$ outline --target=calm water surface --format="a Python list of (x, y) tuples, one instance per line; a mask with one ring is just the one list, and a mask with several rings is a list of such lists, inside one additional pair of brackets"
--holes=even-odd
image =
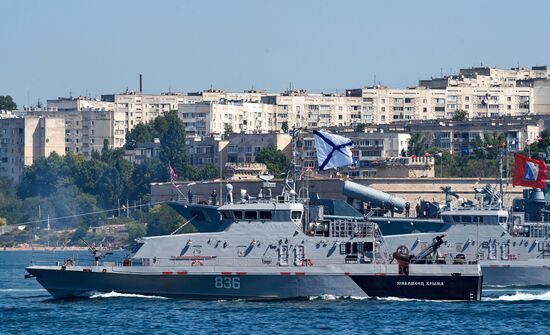
[(142, 334), (181, 334), (192, 333), (207, 334), (295, 333), (318, 334), (322, 332), (343, 334), (360, 333), (392, 334), (405, 332), (439, 334), (466, 333), (490, 334), (507, 333), (524, 334), (547, 333), (550, 329), (550, 289), (492, 289), (484, 291), (484, 299), (480, 302), (441, 302), (362, 299), (327, 297), (314, 297), (302, 300), (270, 302), (226, 301), (192, 301), (111, 293), (75, 300), (54, 300), (34, 279), (24, 280), (24, 268), (31, 261), (31, 252), (20, 251), (16, 252), (0, 252), (0, 334), (119, 334), (123, 333)]

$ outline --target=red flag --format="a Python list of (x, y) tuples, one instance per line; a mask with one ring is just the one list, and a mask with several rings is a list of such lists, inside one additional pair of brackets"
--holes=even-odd
[(515, 153), (515, 157), (514, 170), (513, 183), (512, 181), (513, 186), (519, 185), (524, 186), (543, 189), (544, 188), (547, 175), (547, 167), (544, 161), (540, 160), (533, 159), (523, 155)]
[(169, 163), (169, 169), (170, 181), (172, 182), (177, 180), (177, 175), (172, 167), (170, 161)]

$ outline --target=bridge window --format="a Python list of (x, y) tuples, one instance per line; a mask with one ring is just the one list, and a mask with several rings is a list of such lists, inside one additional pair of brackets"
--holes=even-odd
[(478, 223), (483, 223), (483, 217), (481, 216), (474, 216), (473, 218), (473, 222)]
[(255, 211), (245, 211), (244, 215), (245, 219), (249, 220), (253, 220), (257, 218), (257, 212)]
[(461, 217), (459, 216), (453, 216), (453, 219), (455, 223), (457, 223), (461, 222)]
[(292, 214), (292, 219), (298, 220), (302, 219), (301, 218), (302, 213), (299, 211), (292, 211), (291, 216)]
[(243, 217), (242, 212), (240, 211), (235, 211), (234, 214), (235, 218), (238, 219), (242, 219)]
[(462, 218), (462, 222), (467, 223), (473, 222), (472, 221), (472, 217), (468, 216), (463, 216)]
[(502, 223), (506, 223), (507, 221), (507, 217), (499, 217), (499, 222)]
[(260, 211), (259, 214), (259, 218), (263, 220), (268, 220), (272, 219), (272, 212), (270, 211)]

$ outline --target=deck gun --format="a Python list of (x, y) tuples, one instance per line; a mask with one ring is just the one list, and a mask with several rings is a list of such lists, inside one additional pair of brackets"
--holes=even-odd
[(407, 247), (403, 245), (398, 247), (396, 251), (393, 254), (393, 259), (397, 260), (399, 267), (399, 275), (409, 275), (409, 264), (426, 263), (426, 257), (431, 254), (436, 256), (438, 248), (445, 243), (443, 240), (444, 235), (439, 235), (441, 236), (436, 236), (432, 244), (425, 249), (421, 251), (419, 255), (416, 256), (412, 254), (409, 254), (409, 251)]

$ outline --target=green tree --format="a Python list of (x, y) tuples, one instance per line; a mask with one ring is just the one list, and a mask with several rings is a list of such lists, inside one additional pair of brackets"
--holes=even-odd
[(423, 155), (427, 152), (428, 148), (428, 142), (426, 138), (423, 134), (419, 133), (414, 133), (409, 140), (408, 145), (408, 155), (410, 156), (415, 155), (419, 156)]
[(233, 133), (233, 128), (232, 124), (228, 123), (224, 123), (224, 133), (227, 134)]
[(146, 224), (135, 221), (131, 221), (126, 224), (126, 227), (129, 237), (128, 237), (130, 245), (134, 243), (135, 239), (140, 238), (146, 235), (147, 231), (147, 229)]
[(190, 166), (189, 169), (189, 179), (192, 180), (198, 181), (199, 180), (208, 180), (218, 178), (220, 177), (220, 173), (219, 169), (216, 165), (210, 164), (203, 167), (198, 168)]
[(272, 174), (277, 177), (281, 177), (288, 167), (289, 161), (288, 159), (282, 151), (277, 149), (274, 145), (261, 149), (257, 152), (255, 160), (259, 163), (264, 163), (267, 167), (268, 171)]
[(355, 125), (354, 130), (357, 132), (364, 132), (365, 128), (366, 128), (366, 124), (362, 123), (359, 123)]
[(23, 197), (36, 196), (48, 196), (53, 193), (56, 189), (60, 180), (63, 176), (65, 170), (63, 167), (64, 163), (64, 159), (56, 153), (54, 152), (47, 158), (39, 158), (29, 167), (25, 167), (23, 179), (18, 188), (18, 194)]
[(98, 182), (97, 187), (97, 192), (103, 196), (101, 198), (103, 207), (111, 207), (116, 206), (123, 192), (123, 184), (121, 179), (121, 175), (118, 170), (114, 167), (110, 167), (104, 171)]
[(283, 121), (281, 127), (281, 129), (284, 133), (288, 133), (289, 128), (288, 123), (287, 121)]
[(463, 121), (467, 120), (469, 115), (467, 111), (466, 110), (458, 109), (457, 109), (454, 114), (452, 119), (454, 120), (452, 121)]
[[(186, 222), (181, 216), (171, 208), (164, 204), (154, 205), (147, 217), (148, 224), (147, 225), (147, 236), (169, 235)], [(196, 231), (190, 223), (179, 231), (179, 233)]]
[(17, 109), (17, 105), (16, 104), (13, 100), (11, 96), (7, 95), (5, 96), (0, 96), (0, 110), (4, 110), (11, 111)]
[(80, 240), (86, 236), (87, 232), (87, 228), (82, 226), (80, 226), (75, 230), (71, 236), (70, 241), (75, 244), (77, 244)]
[(160, 160), (166, 164), (167, 168), (169, 162), (178, 176), (187, 177), (188, 159), (187, 149), (185, 143), (185, 127), (181, 119), (179, 119), (176, 111), (172, 111), (167, 113), (162, 120), (165, 124), (165, 129), (160, 138), (161, 144), (161, 148), (159, 156)]
[(136, 148), (138, 144), (148, 143), (153, 142), (154, 137), (153, 136), (153, 131), (152, 126), (142, 123), (138, 123), (131, 131), (126, 134), (126, 140), (125, 145), (126, 149), (132, 150)]
[(147, 200), (150, 196), (150, 183), (155, 182), (166, 181), (168, 178), (168, 173), (164, 164), (157, 159), (150, 159), (146, 158), (142, 164), (134, 166), (133, 171), (129, 185), (128, 192), (130, 201), (135, 201), (141, 199)]
[(528, 145), (528, 146), (522, 153), (526, 155), (530, 154), (534, 158), (542, 159), (543, 157), (541, 154), (545, 153), (548, 147), (550, 147), (550, 129), (544, 129), (539, 135), (539, 139), (534, 141)]

